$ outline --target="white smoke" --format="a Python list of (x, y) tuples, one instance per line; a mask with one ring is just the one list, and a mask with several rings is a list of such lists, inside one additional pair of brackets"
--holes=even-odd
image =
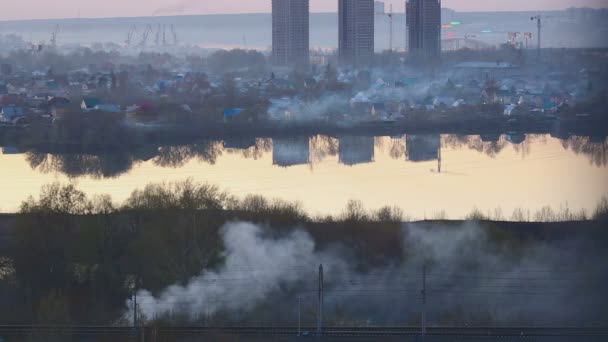
[[(472, 222), (454, 226), (419, 224), (406, 224), (402, 230), (403, 257), (386, 260), (383, 266), (368, 268), (350, 253), (354, 251), (336, 245), (320, 250), (308, 233), (298, 230), (279, 237), (269, 228), (249, 223), (235, 222), (226, 224), (222, 229), (226, 263), (216, 271), (204, 271), (185, 286), (172, 285), (156, 297), (146, 290), (139, 291), (138, 298), (142, 313), (149, 319), (172, 313), (185, 314), (192, 319), (202, 314), (229, 313), (248, 313), (257, 306), (272, 301), (274, 307), (280, 307), (279, 297), (293, 304), (295, 297), (308, 292), (308, 303), (314, 306), (317, 281), (316, 268), (320, 263), (324, 265), (325, 302), (329, 316), (339, 308), (347, 310), (351, 316), (398, 325), (419, 313), (422, 265), (428, 265), (429, 317), (463, 309), (474, 314), (489, 314), (497, 322), (524, 322), (528, 319), (544, 322), (572, 319), (571, 310), (555, 310), (556, 302), (579, 310), (583, 308), (590, 317), (595, 317), (598, 305), (577, 296), (576, 284), (590, 274), (581, 274), (571, 279), (553, 280), (559, 269), (572, 266), (573, 252), (585, 247), (574, 241), (547, 244), (537, 241), (530, 245), (507, 244), (491, 242), (489, 231)], [(579, 261), (585, 259), (580, 255), (576, 255)]]
[(323, 262), (327, 269), (344, 267), (339, 260), (315, 251), (315, 244), (309, 234), (299, 230), (294, 231), (287, 236), (275, 239), (268, 236), (265, 228), (250, 223), (236, 222), (226, 224), (222, 229), (225, 252), (225, 264), (216, 271), (203, 271), (202, 274), (190, 280), (186, 286), (175, 285), (168, 287), (159, 297), (155, 297), (147, 290), (138, 291), (138, 303), (143, 314), (150, 319), (166, 313), (175, 312), (186, 313), (192, 318), (202, 313), (213, 314), (219, 311), (246, 311), (265, 299), (272, 293), (286, 287), (292, 287), (311, 276), (310, 272), (302, 272), (303, 267), (309, 270)]

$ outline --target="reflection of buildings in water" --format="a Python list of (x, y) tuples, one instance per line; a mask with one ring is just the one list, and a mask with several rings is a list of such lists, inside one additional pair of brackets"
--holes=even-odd
[(291, 137), (287, 138), (277, 138), (273, 139), (273, 165), (276, 165), (284, 167), (307, 164), (310, 162), (310, 144), (309, 137)]
[(360, 136), (346, 136), (340, 138), (339, 145), (339, 162), (349, 166), (366, 163), (370, 163), (374, 161), (374, 137)]
[(3, 146), (2, 149), (2, 154), (5, 155), (21, 154), (21, 152), (17, 147), (9, 146)]
[(524, 134), (507, 134), (506, 137), (507, 141), (512, 142), (510, 143), (518, 145), (526, 141), (526, 135)]
[(406, 142), (407, 160), (414, 162), (420, 162), (436, 160), (440, 157), (441, 138), (439, 134), (434, 135), (406, 135)]
[(232, 138), (226, 139), (223, 142), (223, 147), (227, 149), (236, 149), (245, 150), (250, 148), (256, 146), (256, 138), (254, 137), (240, 137), (236, 138)]

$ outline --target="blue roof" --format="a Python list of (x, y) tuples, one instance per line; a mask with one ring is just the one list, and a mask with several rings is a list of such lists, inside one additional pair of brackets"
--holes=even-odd
[(120, 109), (118, 106), (109, 104), (100, 104), (95, 107), (95, 109), (106, 112), (113, 113), (120, 113)]
[(230, 109), (224, 110), (224, 116), (228, 117), (233, 116), (239, 115), (242, 111), (243, 113), (243, 109), (239, 108), (235, 108), (237, 109)]
[(98, 105), (101, 104), (101, 100), (97, 98), (84, 98), (83, 100), (87, 109), (92, 109)]
[(24, 112), (23, 108), (19, 107), (5, 107), (3, 108), (2, 109), (2, 114), (4, 118), (11, 120), (18, 117), (23, 116), (24, 116)]

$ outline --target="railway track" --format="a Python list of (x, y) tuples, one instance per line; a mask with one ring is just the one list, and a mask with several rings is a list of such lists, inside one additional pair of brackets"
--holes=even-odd
[[(88, 335), (112, 335), (147, 334), (176, 336), (185, 335), (206, 335), (213, 334), (251, 336), (297, 336), (299, 332), (308, 335), (316, 335), (315, 327), (262, 327), (162, 327), (144, 327), (137, 329), (130, 327), (102, 326), (17, 326), (0, 326), (0, 337), (5, 336), (37, 334), (71, 335), (75, 336)], [(570, 337), (605, 337), (608, 341), (608, 328), (553, 327), (429, 327), (425, 333), (429, 336), (495, 337), (549, 337), (553, 336)], [(323, 329), (323, 335), (330, 337), (367, 337), (390, 336), (415, 336), (420, 335), (420, 327), (328, 327)]]

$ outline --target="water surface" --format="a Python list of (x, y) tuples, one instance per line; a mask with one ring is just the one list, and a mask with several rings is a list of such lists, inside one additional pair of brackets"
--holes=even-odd
[(151, 182), (175, 181), (191, 178), (196, 181), (213, 183), (239, 197), (252, 193), (301, 202), (306, 210), (314, 214), (339, 214), (351, 198), (361, 200), (368, 209), (375, 209), (385, 205), (397, 205), (413, 219), (436, 218), (443, 210), (450, 219), (465, 217), (474, 208), (493, 215), (498, 207), (507, 220), (516, 208), (529, 209), (532, 213), (548, 205), (557, 210), (564, 207), (591, 212), (603, 195), (608, 194), (608, 141), (604, 138), (574, 137), (560, 139), (546, 135), (459, 136), (452, 135), (406, 135), (395, 137), (367, 137), (363, 136), (236, 139), (224, 141), (205, 141), (183, 146), (152, 146), (135, 151), (102, 155), (62, 154), (49, 154), (32, 151), (21, 151), (9, 146), (3, 147), (0, 159), (0, 211), (14, 212), (28, 196), (38, 194), (41, 186), (51, 182), (73, 182), (88, 194), (108, 193), (117, 202), (123, 202), (134, 189), (142, 187)]

